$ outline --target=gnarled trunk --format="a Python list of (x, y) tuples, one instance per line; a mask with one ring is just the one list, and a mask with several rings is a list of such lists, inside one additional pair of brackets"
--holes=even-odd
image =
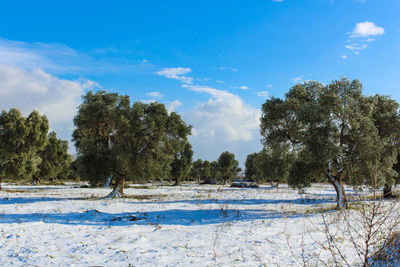
[(341, 179), (339, 179), (331, 174), (328, 174), (328, 176), (330, 183), (334, 186), (337, 196), (337, 209), (339, 209), (343, 208), (347, 209), (347, 200), (344, 187), (340, 180)]
[(124, 175), (118, 175), (116, 178), (116, 182), (112, 191), (107, 197), (108, 198), (112, 198), (117, 197), (115, 198), (120, 198), (124, 196), (123, 189), (124, 189), (125, 177)]

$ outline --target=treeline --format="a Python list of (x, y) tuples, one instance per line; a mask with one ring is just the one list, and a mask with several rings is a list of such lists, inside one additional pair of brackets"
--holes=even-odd
[[(122, 195), (125, 181), (141, 182), (168, 181), (178, 184), (189, 180), (201, 183), (229, 183), (242, 172), (233, 154), (225, 151), (214, 161), (193, 160), (193, 150), (188, 140), (192, 127), (184, 122), (178, 113), (169, 112), (162, 103), (130, 103), (129, 96), (101, 91), (86, 93), (74, 119), (75, 128), (73, 138), (77, 151), (77, 158), (74, 162), (68, 152), (67, 142), (58, 139), (55, 133), (48, 133), (49, 127), (47, 119), (35, 111), (25, 118), (16, 108), (0, 114), (0, 179), (7, 177), (16, 178), (21, 177), (34, 179), (79, 176), (95, 185), (102, 185), (112, 180), (114, 184), (112, 196)], [(361, 82), (344, 78), (326, 85), (313, 81), (295, 85), (286, 93), (284, 98), (270, 98), (262, 105), (261, 130), (263, 149), (247, 156), (245, 167), (245, 178), (260, 183), (269, 182), (274, 186), (286, 182), (293, 187), (304, 189), (314, 182), (329, 182), (336, 189), (338, 208), (348, 206), (344, 184), (358, 187), (366, 185), (376, 188), (383, 188), (383, 195), (387, 197), (393, 196), (392, 187), (399, 178), (400, 125), (399, 104), (390, 97), (381, 95), (367, 96), (363, 94)]]
[(4, 178), (17, 179), (32, 179), (32, 181), (38, 181), (42, 178), (71, 178), (75, 175), (72, 164), (72, 157), (68, 153), (68, 142), (58, 139), (55, 132), (48, 133), (49, 129), (49, 124), (46, 116), (42, 116), (36, 111), (31, 112), (27, 117), (22, 116), (21, 112), (17, 109), (11, 109), (9, 112), (3, 111), (0, 116), (0, 190), (1, 188), (1, 182)]
[(83, 101), (74, 120), (76, 128), (73, 133), (73, 138), (77, 151), (77, 156), (75, 160), (68, 153), (68, 141), (58, 139), (55, 132), (49, 132), (49, 123), (46, 117), (34, 110), (26, 119), (17, 108), (2, 112), (0, 118), (0, 179), (30, 179), (34, 182), (40, 182), (40, 179), (79, 179), (89, 181), (92, 186), (104, 185), (107, 181), (115, 184), (112, 195), (122, 195), (125, 181), (130, 181), (138, 183), (163, 181), (172, 182), (177, 186), (183, 181), (197, 181), (201, 183), (228, 183), (238, 175), (241, 170), (234, 154), (226, 151), (222, 153), (217, 160), (211, 162), (199, 160), (193, 162), (193, 152), (192, 147), (187, 138), (191, 133), (192, 126), (185, 123), (177, 113), (173, 112), (169, 113), (163, 104), (159, 103), (145, 104), (137, 101), (131, 106), (129, 96), (101, 91), (95, 93), (91, 92), (82, 97)]
[(220, 154), (218, 159), (214, 161), (210, 161), (198, 159), (192, 163), (191, 171), (190, 176), (190, 180), (196, 181), (200, 184), (225, 184), (229, 183), (240, 174), (242, 170), (239, 166), (238, 162), (235, 158), (234, 154), (227, 151)]

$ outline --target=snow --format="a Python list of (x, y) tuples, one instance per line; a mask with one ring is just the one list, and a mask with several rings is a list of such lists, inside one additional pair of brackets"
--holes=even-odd
[[(129, 197), (122, 199), (105, 199), (111, 189), (101, 188), (81, 188), (75, 185), (57, 186), (23, 186), (4, 184), (4, 191), (0, 191), (0, 266), (161, 266), (253, 266), (298, 265), (302, 255), (317, 253), (322, 259), (329, 256), (315, 241), (324, 239), (321, 217), (318, 212), (312, 212), (323, 207), (336, 207), (334, 187), (327, 185), (315, 185), (303, 195), (284, 186), (277, 188), (262, 187), (258, 188), (232, 188), (214, 185), (188, 185), (169, 187), (164, 186), (134, 187), (125, 189), (125, 194)], [(350, 262), (356, 260), (355, 252), (350, 249), (344, 251)]]

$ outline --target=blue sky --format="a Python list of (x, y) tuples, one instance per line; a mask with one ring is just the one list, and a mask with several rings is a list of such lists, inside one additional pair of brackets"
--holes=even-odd
[(181, 114), (186, 121), (194, 126), (194, 134), (191, 138), (196, 158), (215, 160), (221, 152), (227, 150), (234, 152), (242, 165), (247, 154), (261, 149), (258, 122), (261, 104), (270, 96), (282, 97), (295, 83), (310, 80), (316, 80), (327, 83), (342, 76), (359, 79), (363, 83), (366, 94), (389, 94), (400, 103), (400, 0), (343, 0), (221, 1), (1, 1), (0, 9), (0, 109), (19, 107), (25, 114), (35, 108), (49, 116), (52, 128), (63, 138), (69, 139), (73, 127), (72, 120), (82, 94), (89, 90), (98, 88), (130, 95), (133, 101), (158, 101)]

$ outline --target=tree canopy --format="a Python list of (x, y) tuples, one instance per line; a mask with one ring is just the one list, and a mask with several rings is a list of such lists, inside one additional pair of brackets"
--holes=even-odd
[(294, 154), (289, 152), (288, 146), (276, 146), (272, 148), (267, 147), (256, 153), (249, 154), (246, 159), (245, 166), (245, 178), (258, 182), (269, 182), (273, 186), (277, 186), (281, 183), (287, 182), (288, 177), (290, 168), (292, 163), (294, 159)]
[(315, 177), (323, 177), (333, 185), (336, 191), (338, 208), (347, 206), (347, 202), (343, 184), (345, 181), (354, 184), (367, 184), (375, 187), (389, 183), (393, 184), (393, 175), (392, 167), (398, 153), (400, 127), (398, 110), (398, 104), (389, 97), (377, 95), (372, 97), (362, 95), (362, 84), (357, 80), (349, 80), (344, 78), (327, 85), (312, 81), (296, 85), (285, 95), (285, 99), (273, 98), (266, 101), (262, 107), (261, 130), (264, 146), (268, 149), (280, 149), (286, 146), (296, 159), (290, 167), (288, 179), (290, 185), (298, 187), (307, 187)]
[(80, 171), (83, 176), (88, 178), (92, 184), (104, 183), (108, 177), (112, 176), (116, 178), (116, 183), (112, 195), (123, 194), (123, 186), (126, 178), (138, 181), (148, 179), (160, 179), (167, 178), (171, 170), (171, 164), (176, 154), (184, 149), (187, 142), (187, 137), (191, 132), (191, 126), (187, 125), (177, 113), (173, 112), (169, 114), (164, 105), (159, 103), (146, 104), (139, 102), (130, 105), (129, 97), (103, 91), (94, 93), (90, 92), (83, 97), (83, 101), (74, 120), (76, 129), (72, 135), (78, 152)]
[(174, 157), (174, 158), (171, 164), (171, 178), (173, 178), (175, 182), (175, 185), (179, 185), (183, 180), (187, 179), (188, 176), (190, 172), (192, 166), (192, 162), (193, 152), (191, 144), (187, 142), (184, 146), (183, 150), (178, 152)]
[(72, 157), (68, 153), (68, 142), (65, 140), (58, 139), (55, 132), (50, 132), (48, 135), (46, 145), (43, 150), (39, 152), (39, 156), (43, 159), (38, 166), (38, 172), (33, 177), (48, 178), (68, 177), (71, 171)]
[(42, 160), (38, 154), (38, 152), (42, 150), (46, 144), (46, 137), (49, 127), (48, 121), (46, 117), (41, 115), (36, 111), (31, 112), (26, 119), (18, 109), (12, 109), (8, 112), (2, 111), (0, 118), (0, 183), (3, 178), (23, 178), (30, 177), (38, 171), (38, 166)]
[(222, 152), (217, 161), (218, 171), (219, 169), (221, 179), (222, 179), (223, 184), (226, 184), (227, 182), (231, 182), (235, 177), (241, 170), (239, 167), (239, 164), (235, 157), (233, 153), (227, 151), (223, 152)]

